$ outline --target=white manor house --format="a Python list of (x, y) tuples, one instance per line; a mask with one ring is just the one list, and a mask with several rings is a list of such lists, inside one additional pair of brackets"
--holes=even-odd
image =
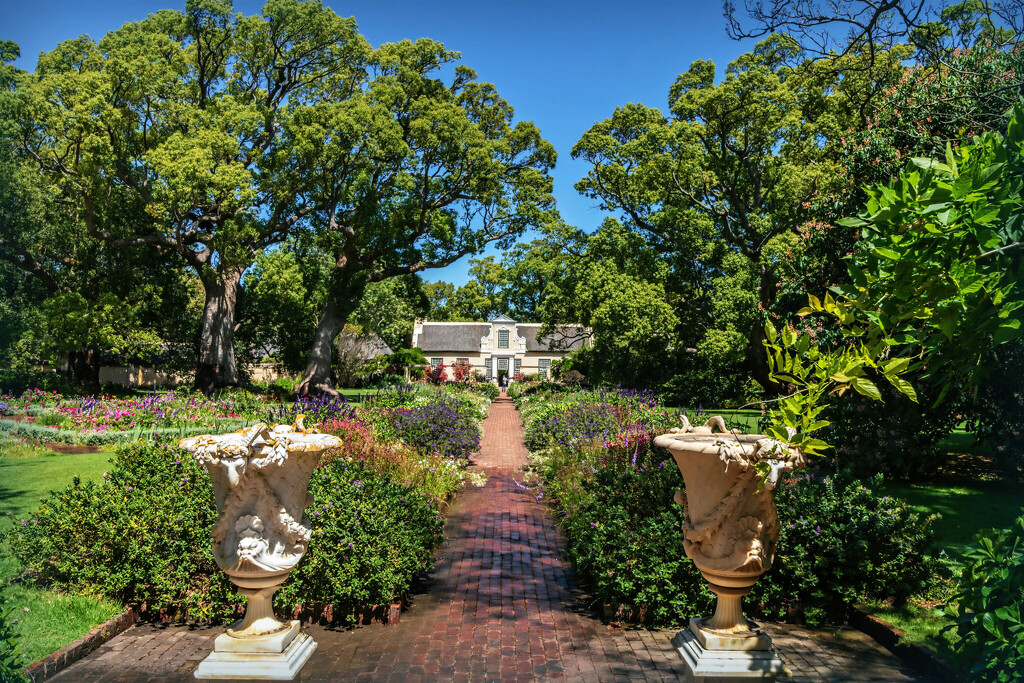
[(411, 346), (420, 348), (433, 366), (444, 363), (451, 378), (451, 367), (458, 362), (467, 362), (476, 371), (483, 373), (488, 380), (497, 380), (506, 373), (514, 377), (518, 372), (527, 375), (536, 373), (543, 377), (549, 377), (551, 363), (586, 344), (591, 346), (590, 331), (579, 325), (560, 326), (550, 336), (538, 337), (542, 324), (518, 322), (502, 314), (489, 322), (435, 322), (416, 319)]

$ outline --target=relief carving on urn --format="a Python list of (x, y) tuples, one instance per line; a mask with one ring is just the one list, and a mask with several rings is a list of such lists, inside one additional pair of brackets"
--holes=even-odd
[(205, 467), (212, 480), (219, 517), (212, 530), (214, 560), (248, 600), (245, 617), (216, 639), (215, 651), (200, 666), (196, 677), (213, 678), (235, 677), (292, 678), (316, 647), (310, 636), (300, 633), (298, 621), (282, 622), (273, 617), (272, 597), (306, 552), (311, 534), (311, 524), (303, 511), (309, 503), (308, 484), (322, 452), (340, 444), (339, 438), (304, 428), (302, 415), (293, 425), (277, 425), (272, 428), (263, 423), (229, 434), (199, 436), (181, 440), (180, 447), (193, 453), (198, 463)]
[(726, 430), (723, 418), (716, 416), (699, 426), (692, 426), (684, 415), (681, 419), (682, 426), (656, 438), (654, 443), (669, 450), (684, 477), (685, 489), (677, 492), (674, 501), (685, 508), (684, 548), (717, 596), (715, 612), (710, 618), (691, 618), (690, 629), (679, 634), (675, 642), (696, 676), (737, 675), (735, 667), (770, 678), (781, 672), (783, 666), (771, 648), (771, 639), (742, 614), (742, 598), (772, 565), (780, 528), (773, 495), (781, 474), (805, 466), (805, 455), (798, 449), (771, 438)]

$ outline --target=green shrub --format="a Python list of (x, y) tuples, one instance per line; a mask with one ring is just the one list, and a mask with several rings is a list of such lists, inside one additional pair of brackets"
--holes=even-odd
[(749, 601), (762, 604), (762, 613), (771, 618), (781, 618), (794, 611), (807, 623), (843, 622), (849, 605), (863, 599), (884, 600), (892, 597), (898, 603), (927, 587), (937, 566), (930, 555), (933, 537), (930, 527), (932, 518), (922, 519), (900, 499), (874, 493), (882, 483), (881, 475), (865, 483), (811, 474), (797, 474), (777, 487), (776, 502), (781, 528), (774, 567), (754, 588)]
[(635, 606), (645, 612), (645, 622), (661, 624), (682, 624), (690, 617), (710, 613), (714, 598), (700, 574), (685, 554), (682, 535), (683, 509), (671, 500), (683, 481), (673, 461), (648, 467), (601, 468), (584, 484), (579, 496), (562, 496), (562, 526), (567, 540), (567, 551), (582, 582), (603, 604)]
[[(649, 622), (680, 624), (711, 609), (712, 599), (695, 565), (684, 555), (683, 508), (673, 502), (674, 492), (685, 485), (673, 460), (664, 450), (651, 446), (651, 435), (665, 431), (674, 418), (643, 392), (601, 390), (519, 398), (526, 426), (527, 440), (544, 481), (544, 493), (556, 508), (567, 542), (567, 552), (584, 584), (604, 603), (632, 605), (643, 610)], [(932, 577), (930, 520), (922, 520), (900, 500), (875, 495), (871, 488), (881, 483), (880, 476), (868, 485), (802, 473), (782, 482), (776, 494), (782, 528), (774, 568), (756, 584), (746, 603), (750, 614), (778, 618), (792, 615), (810, 623), (844, 620), (849, 604), (865, 598), (901, 600), (922, 589)]]
[(1017, 681), (1024, 670), (1024, 515), (1008, 529), (982, 532), (965, 553), (967, 563), (959, 580), (959, 587), (953, 607), (948, 608), (948, 614), (956, 623), (947, 627), (955, 632), (954, 648), (972, 660), (971, 674), (978, 680)]
[(277, 602), (286, 608), (299, 604), (357, 606), (387, 604), (408, 590), (414, 576), (430, 569), (434, 562), (434, 553), (443, 541), (443, 521), (432, 501), (412, 488), (377, 475), (360, 464), (337, 460), (317, 470), (309, 488), (316, 502), (307, 511), (313, 526), (309, 552), (285, 585)]
[[(210, 532), (216, 516), (209, 477), (188, 454), (170, 446), (139, 442), (120, 448), (105, 483), (76, 483), (50, 495), (32, 517), (21, 521), (6, 535), (12, 551), (25, 569), (26, 580), (76, 592), (95, 593), (153, 610), (166, 609), (180, 618), (217, 619), (234, 616), (240, 599), (212, 557)], [(310, 485), (315, 504), (306, 509), (314, 530), (307, 555), (274, 600), (281, 610), (302, 606), (332, 605), (342, 608), (385, 603), (407, 590), (414, 575), (432, 566), (431, 553), (440, 544), (442, 523), (434, 503), (411, 486), (401, 485), (356, 463), (336, 460), (316, 469)]]
[(127, 604), (144, 605), (149, 608), (178, 610), (181, 617), (220, 618), (232, 613), (238, 600), (224, 574), (218, 569), (212, 557), (210, 532), (216, 517), (209, 477), (187, 453), (168, 446), (137, 442), (120, 448), (104, 483), (78, 482), (49, 496), (31, 518), (18, 521), (7, 535), (11, 549), (26, 571), (26, 579), (74, 592), (94, 592)]
[(914, 402), (885, 383), (878, 384), (883, 400), (875, 401), (854, 392), (849, 392), (834, 401), (824, 414), (831, 423), (821, 438), (835, 447), (826, 453), (826, 460), (833, 470), (855, 478), (869, 477), (879, 472), (892, 477), (906, 478), (933, 472), (943, 462), (938, 444), (955, 426), (958, 409), (949, 401), (940, 408), (931, 408), (936, 393), (919, 382), (919, 402)]
[(468, 384), (467, 388), (471, 391), (486, 397), (492, 402), (500, 396), (500, 389), (496, 384), (486, 381), (481, 382), (473, 382)]
[(21, 673), (22, 667), (20, 652), (20, 648), (17, 642), (17, 637), (12, 626), (10, 618), (13, 608), (0, 611), (0, 680), (4, 683), (19, 683), (30, 680)]

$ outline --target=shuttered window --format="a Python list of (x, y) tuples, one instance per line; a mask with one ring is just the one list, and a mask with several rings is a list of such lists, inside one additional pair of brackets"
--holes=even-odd
[(493, 361), (490, 357), (485, 360), (485, 365), (486, 377), (489, 381), (493, 376), (493, 370), (492, 372), (493, 365)]

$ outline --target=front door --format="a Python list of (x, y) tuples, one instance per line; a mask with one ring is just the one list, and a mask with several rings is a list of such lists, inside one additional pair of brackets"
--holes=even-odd
[(501, 385), (503, 378), (509, 374), (509, 358), (497, 358), (497, 377), (499, 385)]

